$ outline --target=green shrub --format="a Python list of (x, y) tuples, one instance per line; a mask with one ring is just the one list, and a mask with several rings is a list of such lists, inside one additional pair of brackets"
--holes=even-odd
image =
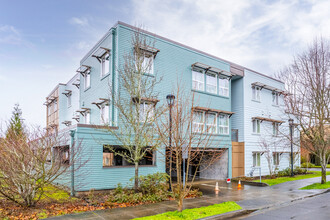
[[(281, 171), (278, 171), (277, 175), (278, 177), (289, 176), (291, 175), (291, 167), (290, 169), (289, 167)], [(305, 174), (307, 173), (307, 170), (302, 168), (296, 167), (295, 167), (293, 171), (294, 175)]]
[(301, 165), (302, 168), (308, 168), (306, 167), (311, 168), (317, 167), (313, 164), (308, 162), (307, 162), (303, 163)]

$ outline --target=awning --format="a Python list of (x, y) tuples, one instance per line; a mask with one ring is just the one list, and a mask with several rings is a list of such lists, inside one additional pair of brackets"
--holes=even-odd
[(107, 54), (110, 54), (110, 49), (108, 48), (103, 47), (99, 47), (92, 55), (92, 57), (94, 57), (100, 62), (101, 62), (101, 58)]
[(58, 98), (54, 96), (50, 96), (48, 97), (47, 97), (45, 102), (42, 104), (47, 105), (48, 105), (53, 102), (53, 101), (57, 99)]
[(282, 94), (286, 93), (285, 92), (284, 90), (279, 89), (275, 87), (270, 86), (259, 82), (255, 82), (250, 85), (255, 86), (262, 88), (268, 89), (268, 90)]
[(65, 92), (61, 93), (68, 97), (69, 96), (73, 93), (72, 92), (71, 90), (65, 90)]
[(89, 74), (91, 67), (86, 65), (81, 65), (77, 70), (76, 72), (80, 73), (82, 76), (86, 76), (84, 75)]
[(80, 84), (80, 79), (78, 79), (71, 84), (77, 87), (79, 90)]
[(73, 115), (72, 119), (76, 120), (78, 123), (80, 119), (78, 114), (74, 116)]
[(233, 75), (233, 74), (227, 71), (219, 69), (220, 68), (213, 67), (199, 62), (195, 62), (197, 63), (192, 64), (192, 67), (197, 67), (205, 70), (206, 72), (209, 71), (215, 72), (215, 73), (223, 75), (230, 77), (234, 76)]
[[(155, 104), (160, 101), (160, 100), (153, 98), (149, 98), (141, 97), (140, 103), (143, 102), (155, 103)], [(139, 101), (137, 97), (133, 97), (132, 100), (134, 103), (139, 103)]]
[(105, 103), (108, 103), (109, 101), (109, 99), (104, 98), (100, 98), (96, 101), (91, 103), (91, 104), (95, 104), (99, 109), (101, 109), (101, 105)]
[(213, 112), (222, 114), (226, 114), (231, 116), (231, 115), (236, 113), (228, 111), (227, 111), (215, 109), (208, 108), (206, 107), (201, 107), (197, 106), (192, 108), (194, 109), (192, 110), (196, 111), (200, 111)]
[(153, 54), (153, 55), (155, 58), (157, 54), (160, 50), (156, 48), (149, 46), (144, 45), (140, 45), (139, 48), (140, 50), (148, 52), (152, 54)]
[(89, 112), (90, 110), (90, 108), (82, 108), (75, 111), (77, 112), (84, 116), (86, 112)]
[(280, 124), (284, 123), (284, 121), (272, 119), (271, 118), (257, 117), (253, 117), (252, 120), (256, 120), (267, 121), (275, 123), (280, 123)]
[(64, 121), (61, 123), (67, 126), (70, 126), (71, 125), (71, 121)]

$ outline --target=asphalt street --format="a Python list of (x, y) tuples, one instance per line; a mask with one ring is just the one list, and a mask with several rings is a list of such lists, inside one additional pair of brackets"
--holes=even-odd
[(273, 207), (255, 212), (247, 216), (241, 217), (238, 219), (255, 220), (261, 220), (267, 219), (265, 220), (291, 219), (308, 220), (312, 219), (313, 220), (317, 220), (330, 219), (330, 193), (326, 193), (316, 196), (312, 197), (286, 204), (284, 204), (278, 207)]

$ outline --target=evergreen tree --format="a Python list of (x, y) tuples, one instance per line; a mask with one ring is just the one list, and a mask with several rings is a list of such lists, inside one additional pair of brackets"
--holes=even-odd
[(6, 138), (15, 137), (21, 137), (24, 133), (24, 129), (22, 116), (22, 112), (19, 106), (19, 104), (15, 104), (14, 109), (12, 113), (12, 116), (10, 120), (8, 128), (6, 132)]

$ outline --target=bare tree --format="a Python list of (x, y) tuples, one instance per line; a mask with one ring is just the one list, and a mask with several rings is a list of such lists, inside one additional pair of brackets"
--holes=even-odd
[(320, 39), (315, 39), (312, 45), (304, 52), (294, 57), (293, 63), (280, 72), (279, 76), (286, 84), (288, 95), (285, 96), (284, 100), (287, 114), (294, 116), (298, 122), (298, 126), (302, 131), (302, 138), (310, 143), (301, 146), (320, 158), (322, 173), (321, 184), (326, 183), (326, 166), (329, 160), (330, 150), (330, 137), (326, 133), (326, 128), (330, 123), (330, 117), (329, 112), (330, 106), (330, 48), (329, 41), (322, 38)]
[(161, 80), (153, 70), (153, 59), (157, 51), (154, 47), (154, 41), (144, 35), (138, 27), (132, 35), (131, 43), (132, 49), (123, 58), (123, 64), (118, 69), (119, 82), (118, 87), (118, 91), (110, 85), (110, 92), (113, 104), (118, 111), (118, 130), (108, 129), (108, 132), (114, 135), (121, 146), (123, 150), (119, 151), (109, 145), (109, 148), (114, 154), (122, 157), (129, 163), (134, 164), (135, 168), (135, 173), (134, 190), (138, 191), (138, 181), (139, 163), (146, 155), (148, 151), (156, 151), (158, 144), (154, 136), (155, 135), (154, 122), (159, 118), (163, 111), (161, 106), (157, 105), (158, 99), (158, 94), (154, 89)]
[(38, 129), (33, 129), (35, 130), (25, 128), (24, 133), (15, 134), (11, 134), (10, 137), (3, 138), (0, 142), (0, 194), (6, 198), (20, 205), (29, 207), (35, 205), (43, 195), (45, 186), (47, 186), (51, 184), (62, 175), (64, 175), (70, 168), (69, 164), (75, 161), (76, 156), (74, 155), (67, 157), (67, 161), (63, 161), (64, 156), (63, 152), (58, 151), (58, 154), (54, 155), (52, 148), (55, 146), (59, 146), (63, 141), (57, 136), (50, 136), (46, 134)]
[[(169, 119), (167, 116), (163, 116), (157, 123), (158, 134), (160, 141), (167, 149), (167, 156), (165, 156), (171, 160), (167, 160), (169, 169), (171, 190), (178, 205), (178, 211), (182, 211), (184, 198), (188, 195), (192, 188), (193, 183), (196, 177), (197, 172), (201, 172), (202, 170), (197, 171), (203, 163), (203, 169), (207, 169), (212, 164), (220, 158), (223, 152), (222, 150), (217, 151), (214, 147), (212, 152), (211, 148), (219, 144), (212, 141), (212, 132), (213, 127), (204, 127), (204, 125), (197, 125), (193, 123), (198, 121), (196, 114), (194, 114), (194, 93), (185, 94), (184, 90), (178, 86), (175, 92), (176, 102), (173, 104), (171, 116), (172, 120), (172, 127), (169, 123)], [(172, 181), (173, 177), (177, 178), (176, 183)], [(186, 174), (184, 177), (182, 176), (183, 170)], [(169, 142), (169, 138), (171, 138), (171, 145)]]

